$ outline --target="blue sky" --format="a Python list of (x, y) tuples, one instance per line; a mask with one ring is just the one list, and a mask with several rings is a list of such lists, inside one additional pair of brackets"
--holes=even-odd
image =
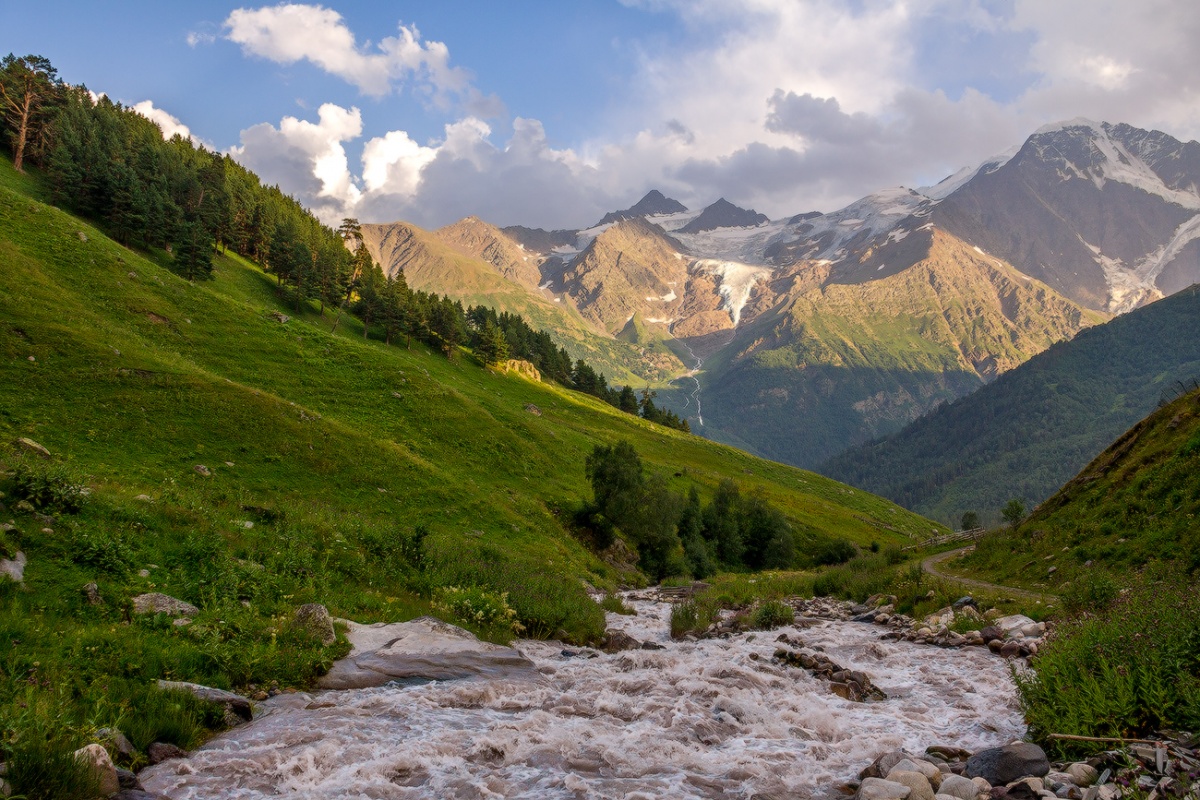
[(1156, 127), (1185, 140), (1200, 135), (1200, 5), (1187, 0), (907, 0), (575, 0), (564, 2), (394, 2), (261, 5), (226, 2), (44, 2), (0, 5), (0, 50), (46, 55), (66, 79), (138, 108), (161, 124), (233, 155), (334, 222), (347, 214), (369, 221), (404, 219), (432, 227), (472, 214), (500, 224), (577, 228), (657, 187), (695, 208), (722, 197), (777, 217), (814, 209), (830, 211), (869, 192), (898, 184), (920, 186), (1019, 143), (1041, 124), (1078, 116)]

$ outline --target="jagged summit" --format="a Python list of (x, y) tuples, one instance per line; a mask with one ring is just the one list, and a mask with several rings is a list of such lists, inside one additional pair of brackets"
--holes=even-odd
[(689, 210), (682, 203), (667, 197), (657, 190), (651, 190), (640, 200), (628, 209), (611, 212), (601, 219), (598, 225), (605, 225), (633, 218), (654, 215), (680, 213)]
[(704, 209), (701, 214), (686, 225), (679, 229), (679, 233), (696, 233), (723, 228), (756, 227), (770, 221), (768, 217), (751, 209), (743, 209), (731, 203), (724, 198), (721, 198)]

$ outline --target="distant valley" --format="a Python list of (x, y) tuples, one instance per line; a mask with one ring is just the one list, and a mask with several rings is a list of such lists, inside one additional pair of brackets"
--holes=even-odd
[(628, 209), (608, 213), (592, 228), (574, 231), (495, 227), (471, 218), (430, 233), (402, 223), (363, 226), (373, 255), (390, 275), (402, 270), (413, 286), (523, 314), (556, 333), (566, 347), (606, 366), (613, 382), (656, 387), (664, 402), (690, 419), (697, 433), (779, 460), (811, 468), (855, 445), (894, 432), (941, 404), (965, 395), (1080, 331), (1179, 290), (1200, 279), (1200, 144), (1122, 125), (1076, 120), (1041, 129), (1020, 146), (926, 188), (882, 190), (833, 213), (807, 212), (776, 221), (723, 199), (695, 211), (654, 190)]

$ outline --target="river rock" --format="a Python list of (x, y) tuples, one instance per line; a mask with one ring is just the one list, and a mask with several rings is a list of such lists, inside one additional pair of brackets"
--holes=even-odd
[(150, 793), (140, 789), (133, 788), (131, 789), (125, 789), (112, 796), (109, 800), (171, 800), (164, 795)]
[(106, 796), (117, 792), (120, 788), (119, 781), (115, 766), (104, 747), (99, 744), (90, 744), (74, 752), (75, 759), (85, 765), (94, 777), (101, 795)]
[(241, 695), (228, 691), (187, 682), (160, 680), (156, 683), (160, 689), (169, 691), (174, 690), (188, 692), (202, 700), (219, 704), (241, 721), (250, 721), (252, 717), (252, 708), (249, 700)]
[(347, 657), (336, 662), (330, 672), (317, 682), (320, 689), (351, 689), (381, 686), (393, 680), (405, 679), (447, 680), (484, 675), (491, 676), (535, 677), (537, 673), (532, 663), (515, 649), (481, 641), (469, 631), (427, 616), (403, 623), (377, 623), (369, 625), (347, 622), (349, 629), (347, 636), (353, 649)]
[(296, 627), (320, 641), (322, 645), (328, 646), (336, 641), (336, 634), (331, 616), (325, 606), (317, 603), (309, 603), (298, 608), (294, 614), (293, 623)]
[(1004, 633), (1001, 629), (994, 625), (991, 625), (983, 627), (979, 632), (984, 642), (989, 643), (996, 640), (1002, 640), (1004, 637)]
[(927, 777), (920, 772), (894, 769), (888, 773), (886, 780), (904, 785), (910, 788), (911, 792), (908, 796), (908, 800), (934, 800), (934, 791)]
[(24, 570), (27, 564), (27, 558), (24, 552), (19, 551), (14, 555), (13, 559), (6, 559), (0, 558), (0, 576), (6, 576), (16, 583), (22, 583)]
[(914, 759), (912, 755), (903, 750), (884, 752), (858, 774), (860, 779), (870, 778), (882, 778), (902, 761)]
[(890, 778), (890, 772), (899, 770), (904, 771), (918, 772), (926, 777), (935, 791), (939, 786), (942, 779), (942, 772), (937, 766), (924, 759), (912, 758), (908, 758), (896, 764), (889, 772), (888, 780)]
[(1086, 762), (1077, 762), (1067, 766), (1065, 770), (1066, 773), (1074, 784), (1082, 788), (1090, 787), (1096, 782), (1099, 776), (1097, 770)]
[(198, 614), (200, 610), (194, 605), (161, 593), (148, 593), (136, 596), (132, 600), (134, 614), (155, 614), (159, 613), (176, 614), (189, 616)]
[(980, 793), (980, 788), (973, 780), (957, 775), (950, 774), (944, 777), (938, 791), (938, 795), (947, 795), (964, 800), (975, 800)]
[(187, 757), (187, 752), (181, 748), (173, 744), (160, 742), (156, 742), (149, 745), (147, 749), (147, 755), (149, 760), (152, 765), (156, 765), (168, 760), (183, 758)]
[(132, 744), (120, 730), (106, 727), (96, 730), (96, 738), (99, 743), (107, 745), (106, 749), (112, 749), (120, 759), (132, 759), (136, 751)]
[(906, 800), (912, 792), (911, 788), (904, 784), (873, 777), (865, 778), (855, 795), (855, 800)]
[(993, 786), (1006, 784), (1026, 776), (1042, 777), (1049, 772), (1049, 763), (1045, 753), (1039, 746), (1027, 743), (1017, 743), (1001, 747), (985, 749), (973, 755), (966, 763), (964, 773), (968, 778), (981, 777), (987, 780)]
[(638, 649), (642, 647), (642, 643), (623, 631), (619, 630), (614, 630), (607, 633), (603, 648), (605, 652), (612, 653), (628, 650)]

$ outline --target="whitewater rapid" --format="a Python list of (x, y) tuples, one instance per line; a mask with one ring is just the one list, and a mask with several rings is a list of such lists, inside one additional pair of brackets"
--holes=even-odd
[[(221, 735), (185, 760), (165, 762), (140, 774), (146, 789), (178, 800), (233, 798), (627, 798), (830, 797), (879, 753), (901, 747), (917, 752), (935, 743), (975, 750), (1020, 738), (1024, 729), (1005, 662), (980, 648), (949, 650), (911, 643), (879, 641), (880, 628), (858, 623), (819, 621), (812, 625), (696, 642), (673, 642), (667, 634), (668, 604), (636, 601), (637, 617), (609, 616), (609, 625), (664, 648), (605, 655), (544, 642), (519, 642), (516, 646), (538, 666), (536, 680), (480, 679), (274, 697), (255, 721)], [(889, 699), (861, 704), (842, 699), (803, 670), (779, 665), (771, 660), (779, 633), (797, 637), (849, 669), (863, 670)]]

